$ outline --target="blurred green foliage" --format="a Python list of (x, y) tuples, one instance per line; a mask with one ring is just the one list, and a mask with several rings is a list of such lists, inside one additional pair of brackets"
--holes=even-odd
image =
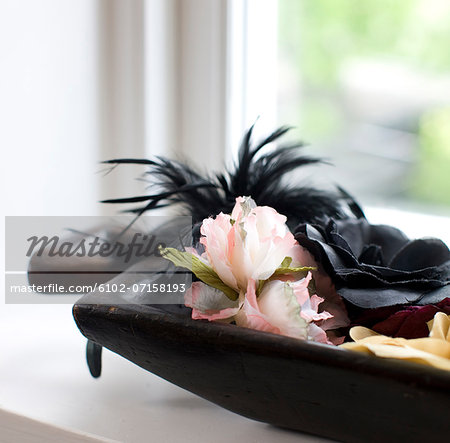
[[(440, 76), (450, 75), (450, 0), (279, 0), (279, 45), (281, 58), (289, 61), (292, 76), (302, 85), (301, 103), (296, 111), (293, 104), (282, 118), (291, 123), (293, 117), (303, 135), (312, 140), (333, 137), (343, 125), (343, 104), (339, 102), (339, 71), (345, 61), (357, 59), (394, 60), (417, 72)], [(411, 181), (409, 188), (410, 198), (443, 204), (450, 205), (450, 108), (426, 110), (418, 122), (415, 130), (418, 136), (418, 162), (410, 173)], [(412, 90), (410, 94), (421, 93)]]
[(311, 87), (318, 86), (323, 87), (335, 85), (337, 71), (343, 59), (354, 57), (391, 57), (400, 58), (406, 63), (417, 68), (439, 73), (448, 72), (450, 65), (450, 52), (448, 48), (450, 41), (450, 0), (279, 0), (279, 10), (280, 46), (296, 58), (296, 64), (303, 78)]
[(450, 205), (450, 108), (442, 108), (427, 112), (422, 116), (419, 133), (420, 139), (420, 158), (417, 164), (415, 173), (411, 184), (414, 195), (423, 200)]

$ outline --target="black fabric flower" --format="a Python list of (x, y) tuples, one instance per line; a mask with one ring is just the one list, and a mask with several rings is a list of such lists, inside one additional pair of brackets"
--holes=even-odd
[(382, 225), (370, 225), (364, 217), (359, 219), (333, 220), (322, 226), (303, 224), (296, 228), (295, 237), (300, 244), (311, 252), (334, 281), (340, 295), (349, 302), (361, 308), (375, 308), (403, 304), (425, 305), (439, 302), (450, 295), (450, 250), (440, 239), (429, 238), (417, 240), (409, 240), (404, 233), (393, 227)]

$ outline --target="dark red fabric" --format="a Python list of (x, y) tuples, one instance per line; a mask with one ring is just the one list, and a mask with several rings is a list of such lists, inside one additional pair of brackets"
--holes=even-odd
[(353, 325), (359, 325), (368, 327), (381, 334), (393, 337), (401, 337), (411, 339), (425, 337), (429, 335), (429, 330), (427, 324), (434, 316), (438, 311), (450, 315), (450, 298), (447, 298), (436, 304), (421, 306), (402, 306), (373, 309), (366, 310), (360, 317), (353, 322)]

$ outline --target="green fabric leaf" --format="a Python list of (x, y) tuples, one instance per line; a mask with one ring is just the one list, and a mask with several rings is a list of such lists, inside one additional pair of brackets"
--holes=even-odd
[(305, 277), (308, 271), (312, 271), (318, 269), (314, 267), (291, 267), (292, 258), (288, 256), (283, 259), (283, 260), (279, 267), (275, 270), (274, 274), (270, 277), (281, 275), (301, 272), (305, 274)]
[(176, 266), (186, 268), (195, 274), (202, 282), (223, 292), (229, 299), (234, 301), (238, 299), (239, 295), (235, 290), (226, 285), (212, 268), (204, 263), (196, 256), (188, 252), (180, 251), (174, 248), (164, 248), (160, 247), (161, 256), (170, 261)]
[(307, 272), (316, 270), (318, 268), (312, 267), (296, 267), (284, 266), (280, 266), (280, 267), (276, 269), (272, 277), (275, 276), (293, 273), (297, 273), (301, 272), (307, 274)]
[(284, 268), (289, 267), (292, 261), (292, 258), (288, 256), (287, 257), (286, 256), (280, 265), (280, 268)]
[(259, 280), (258, 283), (256, 290), (256, 295), (259, 296), (267, 280)]
[[(282, 262), (279, 268), (278, 267), (268, 280), (259, 280), (256, 290), (256, 295), (259, 296), (266, 282), (276, 279), (276, 277), (282, 275), (295, 273), (301, 275), (296, 275), (298, 279), (306, 277), (307, 273), (311, 271), (318, 269), (314, 267), (291, 267), (292, 258), (287, 256)], [(314, 280), (312, 278), (311, 282)]]

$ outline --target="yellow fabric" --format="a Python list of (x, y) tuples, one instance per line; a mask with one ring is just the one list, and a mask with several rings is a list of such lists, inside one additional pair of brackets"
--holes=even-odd
[(341, 345), (342, 348), (366, 353), (386, 358), (393, 358), (406, 360), (428, 365), (443, 369), (450, 370), (450, 316), (440, 312), (435, 314), (435, 318), (427, 323), (430, 331), (429, 337), (414, 339), (394, 338), (381, 335), (367, 328), (358, 326), (351, 329), (350, 335), (354, 342)]

